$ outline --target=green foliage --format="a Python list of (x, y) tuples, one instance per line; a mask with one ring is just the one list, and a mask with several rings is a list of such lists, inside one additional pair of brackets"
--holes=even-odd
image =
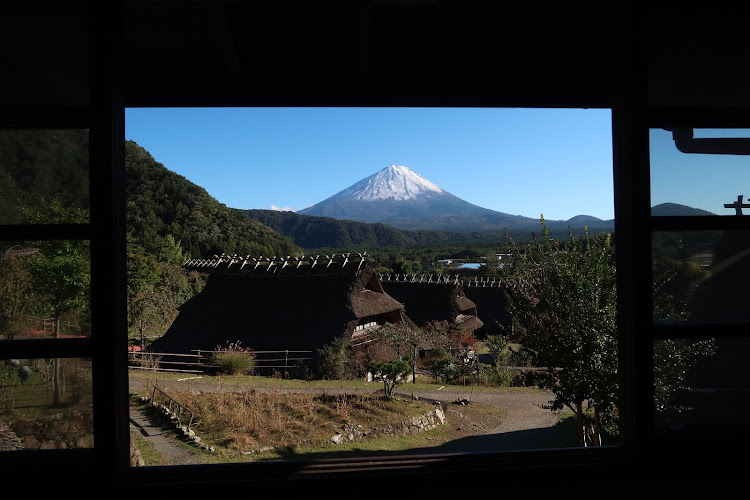
[(713, 339), (703, 339), (699, 340), (687, 339), (665, 339), (654, 342), (654, 405), (658, 419), (668, 421), (683, 412), (692, 410), (692, 407), (684, 397), (693, 390), (688, 383), (691, 368), (697, 359), (712, 356), (716, 353), (716, 346)]
[(217, 346), (215, 351), (212, 355), (212, 362), (217, 368), (219, 372), (229, 375), (252, 374), (256, 367), (255, 354), (250, 348), (242, 348), (239, 341), (234, 343), (227, 342), (225, 346)]
[(29, 267), (37, 296), (46, 307), (55, 320), (59, 320), (63, 315), (72, 311), (86, 312), (89, 308), (90, 264), (87, 254), (61, 253), (48, 257), (37, 255), (29, 258)]
[(349, 344), (345, 337), (337, 337), (329, 343), (317, 350), (319, 355), (318, 366), (318, 377), (322, 379), (335, 380), (343, 380), (349, 378), (350, 374), (350, 365), (348, 348)]
[(473, 375), (474, 366), (466, 364), (463, 361), (452, 356), (447, 356), (436, 360), (429, 364), (429, 368), (436, 380), (442, 379), (444, 383), (448, 384), (465, 377)]
[(484, 342), (492, 355), (493, 356), (495, 368), (506, 365), (513, 353), (510, 347), (510, 344), (506, 336), (500, 335), (490, 335), (485, 338)]
[(402, 380), (402, 376), (414, 368), (410, 357), (406, 355), (403, 359), (399, 358), (388, 362), (371, 362), (371, 369), (373, 373), (377, 375), (382, 379), (384, 386), (385, 397), (390, 399), (393, 395), (396, 387)]
[(30, 297), (33, 292), (31, 278), (29, 271), (20, 258), (8, 253), (0, 253), (0, 332), (7, 336), (10, 341), (21, 332), (25, 314), (31, 309)]
[(496, 387), (509, 387), (517, 384), (516, 379), (508, 369), (500, 367), (492, 367), (478, 364), (477, 385)]
[(403, 355), (408, 354), (421, 343), (421, 334), (420, 330), (412, 327), (405, 323), (386, 323), (379, 328), (375, 334), (378, 340), (385, 343), (394, 349), (399, 357)]
[[(438, 246), (470, 248), (475, 245), (490, 247), (504, 238), (504, 232), (458, 232), (434, 230), (406, 230), (394, 228), (380, 223), (366, 223), (322, 217), (303, 215), (294, 213), (269, 210), (242, 210), (247, 217), (258, 221), (291, 239), (295, 244), (307, 249), (334, 249), (356, 251), (363, 248), (373, 249), (382, 249), (390, 247), (401, 248), (408, 247), (430, 249)], [(467, 255), (459, 250), (455, 257)]]
[[(747, 241), (739, 241), (736, 246), (732, 245), (731, 236), (722, 238), (720, 232), (710, 231), (655, 233), (652, 270), (653, 284), (653, 321), (669, 323), (689, 321), (694, 305), (694, 300), (698, 292), (711, 295), (710, 289), (701, 291), (701, 286), (710, 282), (711, 271), (701, 267), (694, 259), (695, 248), (714, 247), (713, 264), (726, 258), (730, 258), (747, 248)], [(694, 390), (689, 384), (690, 372), (698, 360), (716, 354), (716, 345), (713, 339), (668, 339), (654, 342), (654, 403), (657, 421), (668, 422), (680, 414), (691, 411), (694, 407), (690, 395)]]
[[(1, 130), (0, 135), (0, 223), (13, 224), (28, 222), (24, 213), (26, 208), (43, 209), (52, 201), (63, 207), (84, 210), (89, 207), (88, 140), (88, 132), (84, 130)], [(58, 222), (78, 222), (74, 220), (64, 220)], [(42, 222), (57, 222), (50, 220)]]
[(709, 276), (708, 272), (700, 267), (698, 263), (685, 259), (677, 259), (667, 257), (659, 259), (655, 259), (652, 266), (653, 286), (653, 313), (655, 321), (686, 321), (690, 313), (689, 304), (695, 290), (700, 282)]
[[(40, 252), (27, 258), (25, 264), (30, 274), (33, 284), (35, 307), (44, 309), (50, 313), (56, 324), (56, 336), (60, 333), (60, 318), (73, 312), (86, 329), (89, 322), (90, 290), (90, 243), (86, 240), (45, 240), (32, 243)], [(23, 212), (25, 220), (32, 223), (59, 223), (63, 222), (82, 223), (88, 221), (88, 211), (75, 207), (67, 207), (55, 200), (42, 207), (26, 208)]]
[(176, 265), (182, 265), (186, 260), (181, 247), (181, 242), (176, 240), (171, 234), (167, 234), (164, 238), (164, 242), (159, 248), (158, 259), (164, 262)]
[(185, 271), (175, 264), (160, 261), (156, 256), (131, 251), (127, 257), (128, 285), (128, 329), (131, 342), (135, 342), (144, 347), (149, 341), (164, 334), (178, 313), (178, 307), (201, 291), (206, 281), (206, 276), (200, 273)]
[[(580, 430), (585, 427), (585, 406), (594, 409), (593, 434), (599, 437), (603, 420), (614, 414), (618, 395), (616, 323), (615, 319), (616, 295), (614, 249), (609, 235), (590, 236), (587, 230), (582, 238), (576, 238), (571, 233), (568, 241), (560, 242), (550, 237), (542, 217), (542, 238), (524, 248), (515, 247), (512, 264), (505, 267), (503, 274), (509, 288), (508, 301), (511, 312), (524, 325), (526, 332), (523, 344), (530, 350), (538, 364), (546, 368), (540, 381), (541, 387), (552, 391), (554, 398), (550, 409), (558, 410), (568, 406), (581, 420)], [(579, 438), (580, 445), (585, 445), (585, 436), (582, 432)]]

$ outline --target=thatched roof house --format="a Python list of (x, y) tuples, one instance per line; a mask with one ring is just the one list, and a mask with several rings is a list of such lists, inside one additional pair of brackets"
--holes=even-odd
[[(472, 331), (479, 339), (491, 334), (504, 333), (510, 326), (512, 320), (508, 311), (504, 284), (498, 279), (481, 277), (469, 278), (459, 275), (442, 275), (432, 274), (410, 275), (382, 274), (380, 279), (386, 292), (405, 304), (406, 312), (415, 323), (422, 324), (426, 321), (445, 319), (450, 322), (462, 315), (474, 316), (462, 328)], [(430, 289), (429, 284), (442, 284), (448, 288), (423, 292)], [(447, 292), (452, 288), (459, 287), (455, 294)], [(411, 288), (405, 288), (404, 284), (419, 285)]]
[(478, 317), (476, 304), (465, 295), (462, 282), (458, 278), (436, 275), (385, 275), (379, 276), (385, 292), (405, 304), (407, 314), (412, 321), (421, 327), (433, 321), (446, 321), (455, 329), (464, 332), (473, 332), (482, 327), (484, 323)]
[(508, 309), (506, 286), (502, 281), (494, 278), (477, 278), (463, 281), (463, 290), (466, 296), (476, 304), (481, 316), (484, 325), (474, 332), (480, 338), (495, 334), (507, 334), (511, 327), (512, 319)]
[(191, 260), (183, 267), (209, 274), (204, 290), (180, 307), (178, 316), (165, 335), (152, 344), (151, 352), (188, 353), (192, 350), (212, 350), (227, 343), (240, 342), (242, 347), (260, 351), (284, 350), (315, 351), (337, 337), (346, 336), (350, 338), (368, 333), (386, 322), (395, 323), (406, 321), (403, 305), (385, 292), (372, 268), (365, 262), (365, 254), (345, 254), (340, 255), (293, 258), (255, 258), (223, 255), (209, 260)]

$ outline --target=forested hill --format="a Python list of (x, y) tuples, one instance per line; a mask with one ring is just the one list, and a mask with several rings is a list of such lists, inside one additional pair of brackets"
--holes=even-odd
[(54, 200), (62, 206), (89, 209), (88, 166), (89, 162), (88, 133), (84, 130), (3, 130), (0, 134), (0, 222), (7, 224), (16, 224), (25, 222), (24, 208), (37, 209)]
[(496, 232), (468, 232), (464, 233), (432, 230), (421, 230), (415, 231), (396, 229), (381, 223), (366, 223), (315, 216), (302, 215), (291, 212), (249, 209), (242, 211), (251, 219), (261, 222), (272, 229), (291, 239), (294, 243), (306, 249), (327, 248), (343, 249), (348, 248), (366, 248), (463, 244), (495, 242), (505, 240), (504, 233)]
[(300, 255), (303, 251), (290, 240), (258, 222), (249, 219), (240, 210), (227, 207), (216, 200), (203, 189), (159, 163), (143, 148), (133, 141), (126, 141), (125, 151), (128, 244), (137, 246), (147, 253), (156, 255), (172, 239), (180, 244), (187, 257), (208, 257), (222, 253), (261, 256)]

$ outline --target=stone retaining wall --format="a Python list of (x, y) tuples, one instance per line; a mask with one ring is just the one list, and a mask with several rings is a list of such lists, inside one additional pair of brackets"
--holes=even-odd
[[(446, 419), (445, 412), (442, 406), (436, 406), (436, 408), (428, 412), (397, 424), (390, 425), (386, 427), (380, 428), (367, 429), (360, 425), (346, 424), (340, 430), (329, 439), (334, 444), (342, 444), (347, 442), (364, 440), (365, 439), (373, 439), (395, 437), (402, 437), (433, 429), (445, 423)], [(266, 447), (242, 453), (248, 455), (266, 452), (276, 449), (282, 449), (283, 447), (266, 446)]]
[(366, 429), (359, 425), (345, 424), (342, 430), (331, 437), (331, 441), (335, 444), (339, 444), (351, 441), (358, 441), (367, 438), (403, 437), (409, 435), (433, 429), (440, 425), (444, 424), (446, 420), (445, 413), (441, 407), (437, 407), (431, 411), (395, 425), (390, 425), (384, 428)]
[(213, 447), (205, 445), (200, 437), (195, 434), (195, 432), (180, 422), (179, 416), (168, 407), (164, 405), (153, 402), (149, 397), (141, 397), (141, 402), (148, 403), (161, 419), (162, 423), (165, 427), (173, 427), (183, 439), (199, 448), (212, 452), (216, 451)]

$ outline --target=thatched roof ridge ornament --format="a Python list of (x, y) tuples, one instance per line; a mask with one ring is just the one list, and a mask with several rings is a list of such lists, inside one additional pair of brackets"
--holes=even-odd
[(447, 274), (399, 274), (381, 273), (378, 278), (384, 282), (399, 282), (422, 283), (445, 284), (456, 285), (460, 284), (466, 287), (479, 288), (497, 288), (506, 286), (502, 280), (496, 277), (478, 277), (466, 279), (457, 274), (453, 275)]
[(182, 268), (214, 274), (235, 274), (251, 276), (298, 276), (318, 274), (333, 274), (350, 273), (359, 271), (365, 263), (368, 254), (364, 253), (348, 253), (327, 255), (267, 257), (260, 256), (256, 257), (223, 254), (215, 255), (213, 259), (192, 259), (185, 262)]
[(383, 273), (379, 275), (379, 279), (384, 282), (398, 282), (421, 283), (441, 284), (452, 285), (465, 285), (472, 281), (464, 280), (457, 274), (452, 276), (449, 274), (446, 275), (442, 274), (397, 274)]

